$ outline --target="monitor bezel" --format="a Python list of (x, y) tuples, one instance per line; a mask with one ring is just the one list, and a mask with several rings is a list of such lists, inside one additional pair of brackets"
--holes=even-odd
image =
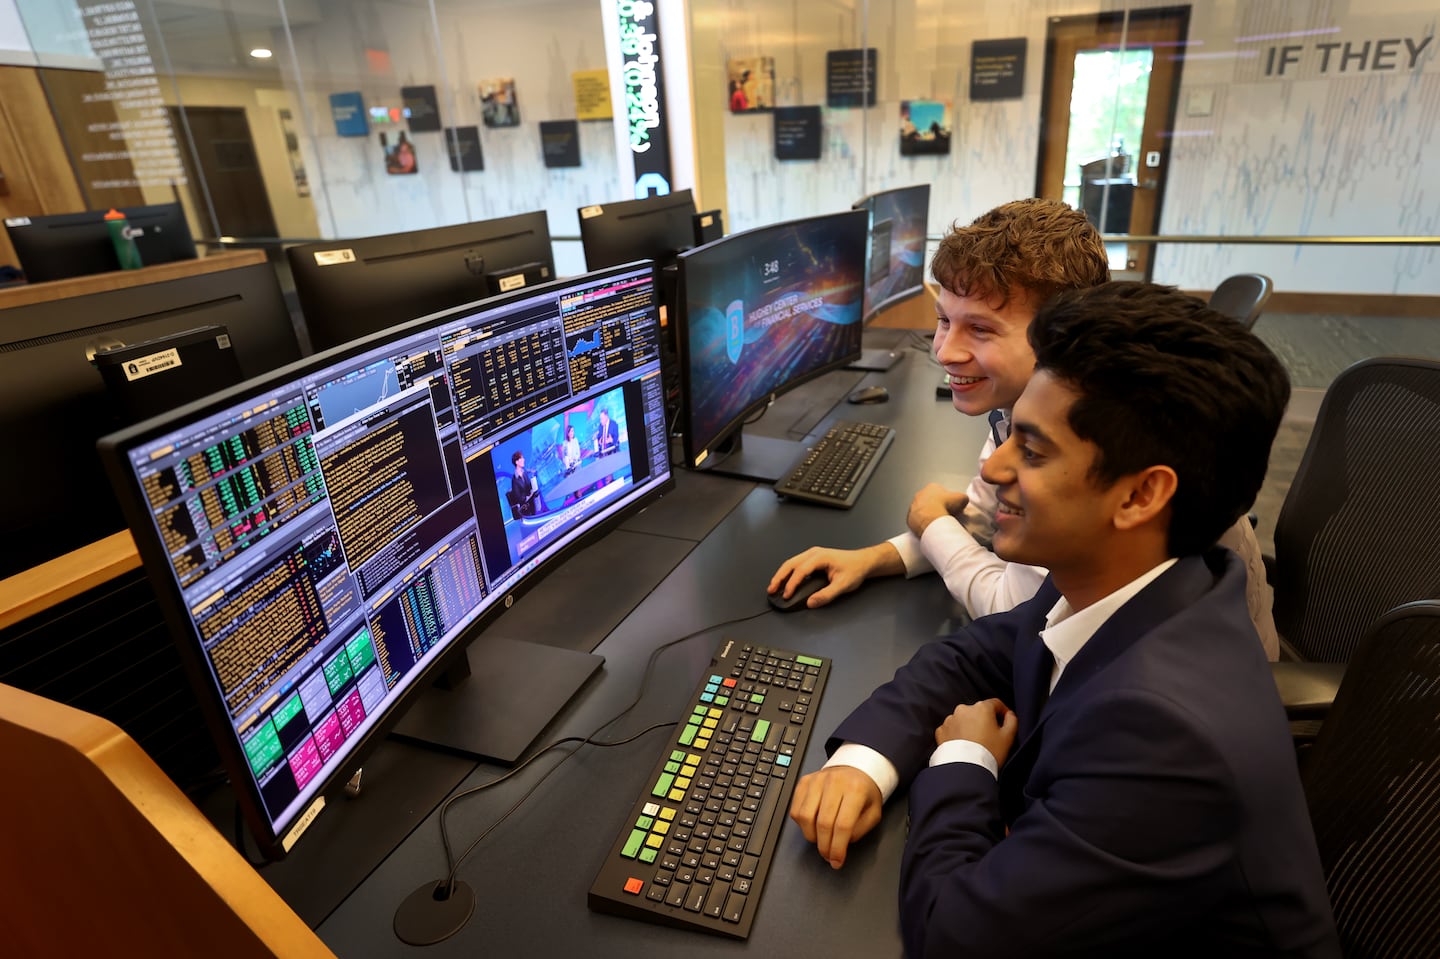
[[(925, 195), (926, 221), (925, 235), (928, 239), (929, 200), (931, 191), (931, 183), (921, 183), (908, 186), (892, 188), (865, 195), (852, 205), (852, 209), (867, 211), (870, 220), (867, 226), (867, 280), (870, 246), (873, 231), (874, 201), (880, 198), (899, 193), (924, 191)], [(862, 325), (869, 326), (879, 314), (892, 307), (922, 294), (925, 290), (925, 270), (922, 246), (922, 260), (919, 283), (915, 286), (894, 294), (879, 302), (870, 304), (869, 310), (862, 309)], [(865, 286), (867, 296), (869, 286), (868, 281)]]
[[(460, 633), (412, 679), (401, 701), (391, 705), (351, 748), (346, 758), (324, 777), (307, 806), (273, 829), (241, 743), (207, 667), (204, 654), (165, 549), (155, 530), (145, 497), (128, 462), (127, 451), (174, 430), (178, 424), (207, 418), (248, 397), (258, 396), (306, 374), (476, 311), (503, 310), (520, 301), (647, 267), (653, 285), (657, 277), (650, 261), (635, 261), (443, 310), (304, 358), (103, 438), (96, 443), (167, 625), (249, 827), (260, 851), (270, 861), (282, 860), (318, 811), (320, 800), (330, 803), (434, 680), (465, 661), (468, 648), (515, 602), (565, 561), (674, 488), (674, 471), (668, 460), (665, 477), (619, 510), (537, 561), (531, 572), (509, 581)], [(655, 324), (659, 329), (657, 290)]]
[[(863, 347), (857, 335), (854, 351), (783, 383), (780, 387), (752, 400), (702, 444), (696, 442), (693, 425), (692, 383), (687, 265), (694, 256), (710, 255), (715, 249), (727, 244), (742, 244), (762, 234), (822, 220), (841, 220), (847, 217), (859, 218), (866, 211), (851, 210), (794, 219), (726, 235), (720, 239), (678, 256), (677, 308), (670, 322), (674, 324), (681, 388), (682, 447), (687, 468), (701, 467), (724, 443), (741, 432), (746, 420), (777, 398), (825, 374), (844, 367), (862, 356)], [(868, 245), (868, 215), (865, 220)], [(863, 316), (856, 330), (863, 326)]]

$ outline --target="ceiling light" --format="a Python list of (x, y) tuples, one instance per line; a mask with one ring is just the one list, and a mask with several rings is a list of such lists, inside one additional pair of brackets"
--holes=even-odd
[(258, 47), (250, 51), (250, 56), (257, 59), (268, 59), (273, 56), (272, 52), (269, 48)]

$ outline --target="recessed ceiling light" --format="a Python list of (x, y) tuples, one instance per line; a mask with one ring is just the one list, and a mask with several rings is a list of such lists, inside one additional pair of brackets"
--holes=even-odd
[(261, 47), (253, 49), (249, 52), (251, 57), (259, 59), (270, 59), (273, 55), (270, 49)]

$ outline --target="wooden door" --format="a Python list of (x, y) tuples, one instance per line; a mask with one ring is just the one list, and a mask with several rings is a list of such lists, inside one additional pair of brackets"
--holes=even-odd
[[(243, 107), (170, 107), (173, 127), (181, 132), (186, 124), (194, 150), (182, 149), (195, 211), (206, 232), (213, 227), (217, 235), (245, 238), (276, 238), (278, 234), (247, 118)], [(214, 223), (210, 223), (212, 210)]]
[[(1037, 196), (1066, 200), (1067, 177), (1073, 186), (1077, 180), (1085, 200), (1102, 199), (1104, 221), (1095, 202), (1086, 203), (1093, 219), (1108, 234), (1153, 234), (1157, 232), (1180, 79), (1189, 14), (1189, 6), (1056, 18), (1050, 21), (1047, 34)], [(1080, 174), (1079, 165), (1095, 156), (1067, 156), (1072, 142), (1072, 98), (1076, 91), (1077, 69), (1085, 55), (1104, 52), (1148, 55), (1148, 85), (1142, 103), (1133, 104), (1134, 117), (1121, 116), (1127, 106), (1117, 87), (1103, 92), (1096, 106), (1107, 114), (1099, 118), (1115, 130), (1126, 118), (1139, 133), (1138, 142), (1124, 144), (1126, 160), (1116, 157), (1092, 171), (1107, 183)], [(1124, 244), (1123, 267), (1112, 254), (1112, 267), (1118, 276), (1149, 279), (1153, 247), (1148, 244)], [(1088, 102), (1083, 95), (1075, 103)]]

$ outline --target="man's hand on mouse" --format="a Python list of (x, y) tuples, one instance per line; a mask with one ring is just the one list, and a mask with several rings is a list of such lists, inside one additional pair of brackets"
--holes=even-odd
[(926, 529), (933, 521), (947, 515), (961, 519), (969, 498), (965, 492), (948, 489), (936, 483), (930, 483), (916, 493), (908, 510), (907, 525), (913, 534), (921, 537)]
[(806, 602), (807, 608), (818, 608), (859, 587), (871, 575), (897, 575), (904, 572), (903, 562), (894, 547), (887, 543), (858, 550), (844, 550), (821, 547), (813, 547), (785, 561), (772, 577), (766, 592), (789, 598), (804, 579), (814, 572), (829, 578), (828, 585), (814, 593)]

